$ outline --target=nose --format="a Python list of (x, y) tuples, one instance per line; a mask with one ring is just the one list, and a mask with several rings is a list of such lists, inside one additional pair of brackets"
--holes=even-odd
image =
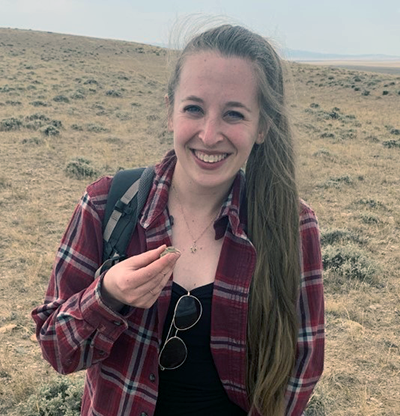
[(221, 129), (221, 125), (216, 117), (206, 117), (203, 124), (202, 128), (199, 134), (199, 138), (201, 139), (205, 146), (209, 147), (213, 147), (221, 141), (223, 140), (223, 135)]

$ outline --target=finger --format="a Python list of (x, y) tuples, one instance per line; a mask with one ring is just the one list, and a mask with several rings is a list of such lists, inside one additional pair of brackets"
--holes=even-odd
[(175, 266), (175, 265), (181, 254), (179, 253), (170, 253), (155, 261), (140, 270), (153, 276), (159, 275), (158, 276), (162, 275), (171, 274)]
[(167, 283), (172, 273), (165, 273), (162, 278), (161, 282), (156, 286), (153, 285), (153, 287), (150, 286), (151, 282), (147, 284), (142, 286), (143, 294), (140, 299), (139, 303), (135, 304), (139, 307), (146, 309), (150, 308), (157, 300), (161, 292)]
[(160, 258), (160, 254), (165, 250), (166, 246), (164, 243), (163, 245), (155, 249), (147, 251), (143, 253), (136, 255), (124, 260), (126, 266), (130, 266), (135, 270), (146, 267), (156, 260)]
[(136, 287), (141, 289), (142, 293), (147, 292), (154, 287), (160, 287), (160, 291), (162, 290), (172, 273), (175, 265), (180, 256), (180, 253), (171, 253), (155, 261), (149, 265), (145, 267), (135, 271), (136, 277)]
[(158, 279), (153, 282), (149, 282), (150, 292), (156, 293), (159, 295), (167, 283), (171, 276), (173, 271), (173, 269), (164, 269), (159, 275)]

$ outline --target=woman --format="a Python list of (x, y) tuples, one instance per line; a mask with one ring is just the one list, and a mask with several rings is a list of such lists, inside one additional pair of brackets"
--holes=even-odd
[[(174, 148), (156, 168), (155, 181), (128, 249), (128, 259), (117, 264), (97, 279), (93, 277), (102, 259), (102, 220), (111, 178), (103, 178), (89, 186), (68, 227), (57, 256), (45, 303), (33, 312), (39, 341), (46, 359), (62, 374), (88, 368), (81, 414), (113, 415), (301, 415), (322, 372), (324, 329), (320, 250), (317, 223), (313, 211), (299, 199), (296, 186), (292, 140), (287, 116), (281, 63), (277, 55), (265, 39), (241, 27), (224, 25), (196, 36), (181, 53), (168, 86), (168, 126), (174, 135)], [(160, 257), (166, 246), (172, 245), (180, 250)], [(246, 163), (246, 175), (240, 168)]]

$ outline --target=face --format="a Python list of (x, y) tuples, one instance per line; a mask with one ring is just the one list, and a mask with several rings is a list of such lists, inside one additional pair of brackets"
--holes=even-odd
[(237, 173), (247, 159), (254, 144), (262, 142), (263, 136), (259, 130), (259, 110), (256, 77), (251, 63), (239, 57), (226, 57), (210, 52), (202, 52), (188, 57), (183, 65), (178, 86), (175, 93), (173, 110), (169, 119), (169, 129), (174, 132), (174, 146), (177, 157), (175, 176), (185, 180), (192, 187), (229, 189)]

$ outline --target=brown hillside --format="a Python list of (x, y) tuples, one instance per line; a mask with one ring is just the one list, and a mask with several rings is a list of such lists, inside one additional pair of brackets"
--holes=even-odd
[[(86, 185), (101, 175), (113, 173), (119, 169), (156, 163), (172, 145), (172, 139), (165, 127), (164, 93), (167, 76), (165, 49), (135, 43), (20, 30), (0, 29), (0, 411), (1, 415), (26, 415), (17, 404), (23, 403), (42, 386), (52, 382), (56, 373), (42, 360), (38, 345), (33, 339), (34, 327), (30, 317), (31, 309), (42, 302), (52, 263), (59, 241), (75, 206)], [(307, 415), (400, 415), (400, 76), (361, 72), (326, 66), (291, 64), (290, 101), (298, 142), (301, 195), (315, 209), (320, 221), (325, 269), (327, 337), (325, 373), (312, 399)], [(72, 381), (82, 378), (82, 374), (67, 376)]]

